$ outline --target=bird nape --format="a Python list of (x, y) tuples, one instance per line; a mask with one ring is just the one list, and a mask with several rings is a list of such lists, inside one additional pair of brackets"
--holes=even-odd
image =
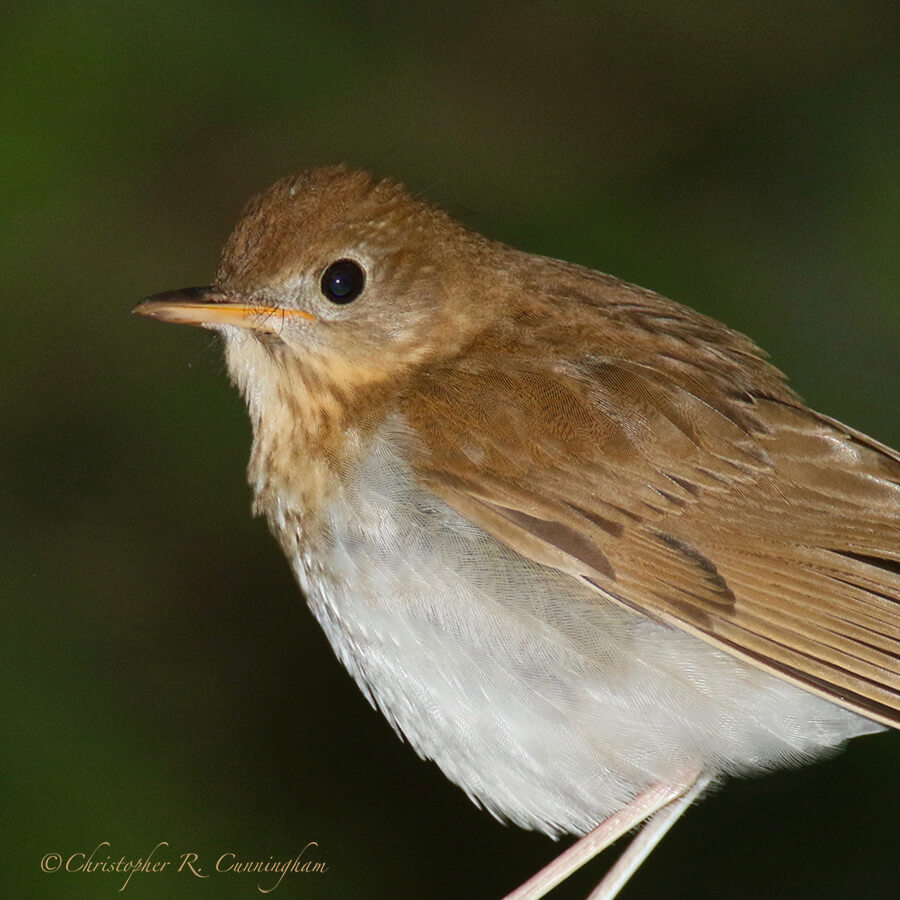
[(900, 723), (900, 453), (806, 406), (750, 339), (663, 296), (580, 266), (523, 253), (475, 234), (391, 181), (331, 166), (284, 179), (250, 202), (224, 249), (214, 286), (156, 294), (135, 309), (142, 315), (215, 329), (224, 336), (227, 370), (246, 401), (254, 430), (249, 470), (256, 512), (265, 516), (340, 661), (396, 730), (486, 809), (523, 827), (585, 836), (509, 897), (530, 900), (541, 896), (624, 832), (646, 823), (592, 897), (612, 898), (681, 813), (715, 780), (815, 759), (850, 739)]

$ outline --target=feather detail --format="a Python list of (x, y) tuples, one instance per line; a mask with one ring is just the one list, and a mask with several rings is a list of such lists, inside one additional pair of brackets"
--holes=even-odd
[[(563, 266), (568, 277), (592, 283), (604, 300), (593, 302), (585, 287), (569, 292), (569, 320), (561, 327), (530, 298), (528, 331), (512, 332), (506, 319), (475, 340), (464, 355), (423, 369), (401, 408), (417, 438), (410, 459), (420, 480), (453, 508), (526, 557), (592, 584), (601, 595), (678, 627), (863, 715), (893, 726), (900, 722), (900, 459), (894, 451), (833, 420), (807, 409), (749, 342), (719, 325), (715, 349), (697, 356), (697, 339), (708, 339), (709, 320), (648, 293)], [(668, 317), (669, 330), (663, 338), (640, 329), (651, 315)], [(628, 358), (614, 354), (628, 343)], [(742, 365), (739, 385), (730, 375)]]

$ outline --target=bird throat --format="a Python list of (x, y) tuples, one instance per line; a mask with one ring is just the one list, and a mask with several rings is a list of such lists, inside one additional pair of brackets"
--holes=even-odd
[(315, 523), (328, 499), (334, 496), (341, 482), (362, 455), (376, 427), (378, 413), (385, 405), (385, 386), (362, 367), (343, 366), (324, 355), (308, 352), (301, 358), (278, 339), (263, 339), (235, 330), (226, 336), (226, 362), (233, 382), (246, 402), (253, 430), (252, 448), (247, 477), (255, 495), (254, 513), (268, 515), (271, 507), (286, 503), (302, 513), (306, 522)]

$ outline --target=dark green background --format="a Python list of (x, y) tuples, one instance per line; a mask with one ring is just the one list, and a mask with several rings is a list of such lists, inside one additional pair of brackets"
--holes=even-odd
[[(591, 264), (689, 303), (758, 339), (813, 405), (894, 445), (900, 444), (900, 253), (900, 21), (896, 2), (719, 2), (345, 3), (174, 2), (137, 3), (6, 3), (0, 21), (0, 222), (2, 481), (3, 703), (1, 893), (18, 897), (116, 897), (122, 879), (113, 875), (41, 874), (40, 859), (51, 850), (67, 855), (109, 840), (115, 856), (139, 857), (164, 839), (170, 858), (193, 849), (207, 863), (227, 849), (247, 858), (286, 857), (313, 839), (331, 869), (325, 876), (289, 876), (275, 897), (498, 897), (557, 851), (549, 840), (495, 823), (396, 738), (335, 662), (262, 522), (251, 519), (244, 471), (250, 432), (241, 404), (226, 382), (217, 341), (204, 331), (164, 327), (128, 315), (142, 294), (211, 280), (219, 249), (247, 197), (281, 175), (316, 163), (346, 161), (398, 177), (479, 229), (527, 249)], [(898, 735), (863, 739), (831, 763), (730, 786), (689, 813), (625, 892), (625, 898), (896, 897), (898, 889)], [(203, 881), (170, 873), (134, 876), (124, 897), (257, 897), (254, 877), (219, 875)], [(605, 867), (602, 861), (553, 897), (583, 897)]]

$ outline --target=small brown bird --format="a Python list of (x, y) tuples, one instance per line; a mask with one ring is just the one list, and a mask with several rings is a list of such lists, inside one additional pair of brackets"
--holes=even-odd
[(257, 512), (265, 515), (334, 650), (364, 693), (414, 747), (491, 813), (530, 829), (587, 835), (511, 895), (538, 898), (610, 842), (645, 820), (646, 824), (592, 896), (612, 898), (682, 811), (714, 780), (814, 759), (853, 737), (900, 723), (900, 453), (806, 407), (751, 339), (653, 292), (576, 265), (523, 253), (473, 233), (391, 182), (338, 166), (283, 179), (249, 204), (224, 250), (215, 285), (155, 295), (135, 309), (144, 316), (212, 328), (224, 335), (227, 369), (248, 404), (254, 435), (249, 471)]

